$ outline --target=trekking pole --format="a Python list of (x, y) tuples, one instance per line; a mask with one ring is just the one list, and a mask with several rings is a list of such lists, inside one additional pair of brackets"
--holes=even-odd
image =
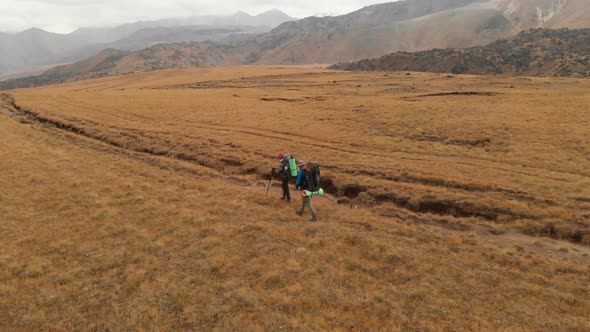
[(265, 196), (265, 200), (267, 199), (268, 193), (272, 183), (272, 177), (274, 168), (269, 175), (269, 181), (266, 192)]

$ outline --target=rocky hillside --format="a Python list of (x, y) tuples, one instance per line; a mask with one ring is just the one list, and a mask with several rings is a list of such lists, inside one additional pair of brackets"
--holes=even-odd
[(261, 35), (252, 42), (257, 50), (254, 56), (258, 57), (257, 63), (270, 64), (333, 63), (343, 61), (351, 61), (374, 57), (398, 51), (414, 52), (438, 48), (461, 48), (485, 45), (498, 39), (510, 37), (523, 30), (548, 26), (552, 28), (590, 28), (590, 8), (584, 0), (406, 0), (369, 6), (344, 16), (321, 18), (312, 17), (293, 22), (287, 22), (268, 33)]
[(540, 29), (535, 29), (520, 33), (514, 37), (507, 39), (501, 39), (486, 46), (463, 49), (437, 49), (413, 53), (399, 52), (377, 58), (342, 64), (332, 66), (333, 69), (356, 70), (405, 71), (446, 72), (461, 74), (493, 74), (527, 76), (567, 76), (590, 77), (590, 29), (569, 30), (565, 29), (556, 30)]

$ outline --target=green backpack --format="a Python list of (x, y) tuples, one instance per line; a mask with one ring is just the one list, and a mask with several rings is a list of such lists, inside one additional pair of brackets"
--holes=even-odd
[(292, 157), (289, 161), (289, 170), (291, 177), (297, 177), (297, 171), (296, 160), (292, 155)]

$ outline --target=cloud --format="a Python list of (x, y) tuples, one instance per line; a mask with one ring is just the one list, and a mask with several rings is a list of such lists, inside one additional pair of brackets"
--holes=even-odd
[(386, 0), (300, 0), (296, 1), (288, 0), (226, 0), (220, 1), (204, 0), (55, 0), (2, 0), (2, 11), (0, 15), (0, 31), (19, 31), (34, 27), (38, 27), (58, 32), (66, 33), (70, 30), (77, 27), (100, 26), (109, 26), (142, 20), (152, 20), (165, 18), (207, 15), (229, 15), (239, 10), (245, 11), (251, 14), (257, 14), (272, 9), (279, 9), (291, 16), (301, 18), (321, 13), (342, 14), (350, 12), (371, 4), (386, 2)]

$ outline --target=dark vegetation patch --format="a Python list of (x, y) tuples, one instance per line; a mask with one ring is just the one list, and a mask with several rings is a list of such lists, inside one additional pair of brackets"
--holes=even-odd
[(461, 91), (457, 92), (445, 92), (430, 94), (420, 95), (415, 97), (428, 97), (447, 96), (495, 96), (499, 93), (495, 92), (487, 92), (467, 91)]
[(345, 185), (338, 189), (338, 196), (341, 196), (346, 197), (350, 199), (353, 199), (357, 197), (363, 192), (367, 190), (367, 188), (366, 187), (354, 184), (347, 184), (349, 185)]
[(365, 192), (360, 192), (355, 198), (351, 200), (351, 207), (359, 208), (358, 207), (370, 208), (374, 207), (377, 203), (376, 199), (371, 195)]
[(243, 166), (244, 164), (240, 160), (233, 158), (221, 158), (220, 160), (226, 164), (232, 166)]
[(413, 197), (389, 191), (391, 192), (374, 193), (373, 196), (378, 203), (391, 203), (399, 207), (418, 213), (427, 213), (439, 215), (447, 215), (459, 218), (466, 218), (473, 217), (495, 222), (501, 219), (515, 220), (530, 217), (522, 215), (510, 210), (466, 201), (459, 201), (447, 198), (442, 198), (432, 195), (427, 195), (420, 197)]
[(573, 199), (579, 202), (581, 202), (590, 203), (590, 198), (586, 197), (576, 197)]
[(428, 135), (425, 134), (412, 136), (409, 138), (416, 141), (424, 141), (440, 143), (448, 145), (464, 146), (471, 147), (484, 147), (489, 146), (493, 141), (489, 138), (465, 139), (451, 139), (434, 135)]
[(116, 67), (119, 60), (120, 60), (128, 54), (124, 52), (120, 52), (109, 56), (99, 63), (93, 68), (89, 71), (94, 72), (96, 72), (108, 70)]
[(575, 221), (565, 222), (561, 220), (555, 220), (537, 221), (534, 220), (523, 223), (519, 227), (523, 233), (534, 236), (543, 236), (552, 238), (558, 240), (565, 240), (586, 245), (590, 245), (590, 225)]
[(278, 97), (274, 98), (267, 98), (266, 97), (259, 99), (262, 101), (275, 101), (292, 102), (298, 102), (302, 101), (302, 99), (294, 98), (293, 99), (287, 98), (282, 98)]
[[(390, 175), (375, 171), (369, 170), (357, 170), (353, 171), (333, 166), (329, 168), (344, 173), (354, 175), (364, 175), (389, 181), (405, 183), (412, 183), (447, 188), (457, 189), (469, 192), (494, 192), (506, 194), (516, 199), (526, 202), (532, 202), (552, 206), (558, 205), (557, 203), (547, 199), (543, 199), (532, 196), (526, 192), (513, 190), (505, 188), (488, 186), (484, 186), (476, 184), (464, 183), (457, 182), (450, 180), (431, 177), (427, 177), (412, 175), (405, 173), (401, 173), (398, 175)], [(338, 191), (334, 189), (333, 193), (338, 193)]]

